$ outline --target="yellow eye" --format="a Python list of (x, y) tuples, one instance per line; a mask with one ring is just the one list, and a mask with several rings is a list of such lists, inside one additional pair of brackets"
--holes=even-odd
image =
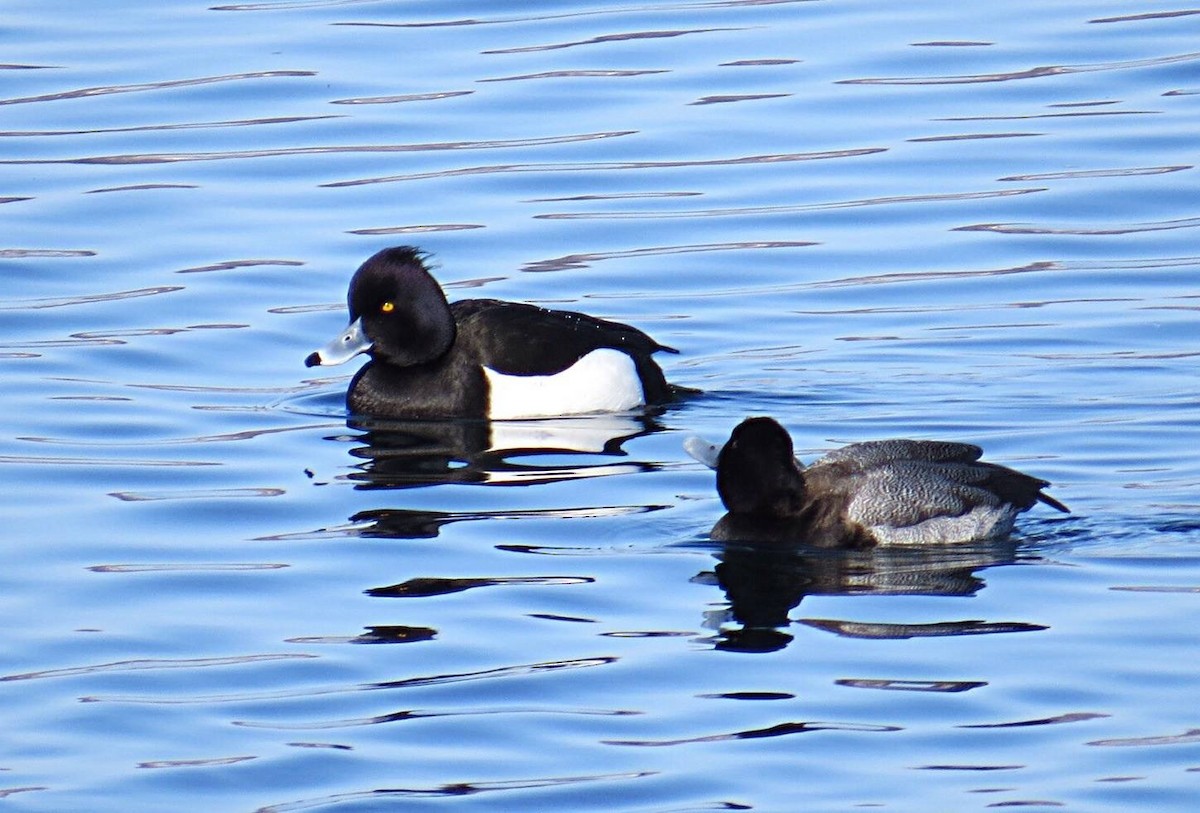
[(390, 313), (395, 310), (395, 304), (390, 301), (385, 301), (381, 306), (381, 311), (384, 313)]

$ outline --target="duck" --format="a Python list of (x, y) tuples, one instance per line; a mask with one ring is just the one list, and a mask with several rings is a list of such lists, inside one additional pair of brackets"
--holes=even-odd
[(451, 303), (428, 269), (429, 255), (414, 246), (395, 246), (378, 251), (359, 267), (350, 281), (348, 295), (349, 327), (304, 360), (307, 367), (342, 364), (362, 353), (370, 357), (348, 386), (346, 402), (350, 413), (385, 419), (425, 419), (470, 418), (509, 420), (631, 411), (672, 401), (676, 392), (653, 357), (658, 352), (677, 353), (676, 349), (660, 344), (637, 328), (581, 313), (493, 299), (467, 299)]
[(965, 543), (1004, 539), (1013, 529), (1017, 515), (1040, 503), (1067, 514), (1069, 508), (1043, 491), (1050, 482), (982, 459), (980, 446), (952, 441), (894, 439), (854, 443), (831, 452), (806, 467), (795, 459), (792, 439), (781, 423), (770, 417), (749, 417), (735, 427), (726, 443), (717, 446), (694, 437), (685, 442), (685, 450), (694, 458), (716, 470), (716, 488), (727, 513), (710, 534), (715, 540), (789, 538), (813, 547), (867, 550), (878, 546)]

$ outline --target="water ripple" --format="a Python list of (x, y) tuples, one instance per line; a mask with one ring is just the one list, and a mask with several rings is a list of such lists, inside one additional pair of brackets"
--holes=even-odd
[(54, 258), (72, 258), (96, 256), (97, 252), (89, 250), (29, 249), (0, 249), (0, 259)]
[(940, 76), (865, 78), (838, 80), (837, 84), (858, 85), (940, 85), (1001, 82), (1061, 75), (1159, 66), (1200, 60), (1200, 51), (1184, 54), (1135, 60), (1075, 65), (1043, 66), (1003, 73), (970, 75), (948, 75)]
[(450, 711), (406, 710), (364, 717), (293, 723), (262, 722), (235, 720), (231, 724), (239, 727), (278, 730), (325, 730), (368, 726), (420, 719), (514, 715), (560, 715), (618, 717), (639, 715), (644, 712), (628, 710), (516, 707), (499, 709), (469, 709)]
[(152, 287), (105, 293), (53, 298), (0, 302), (0, 311), (13, 310), (36, 310), (71, 306), (101, 302), (109, 302), (171, 293), (184, 290), (184, 286), (155, 286)]
[(1191, 728), (1180, 734), (1125, 738), (1102, 739), (1089, 742), (1086, 744), (1096, 746), (1135, 747), (1188, 744), (1200, 743), (1200, 728)]
[(790, 93), (763, 93), (761, 94), (743, 94), (721, 95), (705, 96), (689, 104), (695, 106), (726, 103), (784, 98), (794, 95)]
[(985, 681), (922, 680), (880, 679), (836, 679), (834, 684), (848, 687), (872, 689), (890, 691), (903, 691), (945, 693), (959, 693), (983, 687), (989, 684)]
[(341, 118), (341, 115), (320, 115), (276, 117), (190, 123), (145, 125), (111, 128), (95, 128), (63, 130), (0, 131), (0, 137), (44, 137), (128, 133), (202, 129), (215, 129), (316, 121)]
[(275, 157), (341, 154), (392, 153), (497, 149), (544, 146), (589, 141), (633, 135), (635, 131), (610, 131), (590, 133), (505, 140), (437, 142), (409, 144), (361, 145), (339, 145), (184, 153), (150, 153), (46, 159), (0, 159), (0, 164), (15, 165), (78, 164), (117, 165), (156, 164), (266, 158)]
[(1049, 725), (1068, 724), (1112, 717), (1110, 714), (1085, 712), (1072, 712), (1051, 717), (1011, 722), (984, 724), (962, 725), (957, 727), (975, 729), (991, 729), (1037, 727)]
[(297, 811), (338, 806), (348, 802), (378, 801), (385, 804), (389, 799), (457, 797), (511, 790), (526, 790), (559, 787), (589, 782), (637, 779), (657, 775), (654, 771), (633, 772), (523, 780), (510, 780), (483, 782), (462, 782), (431, 787), (378, 789), (334, 794), (329, 796), (271, 805), (257, 809), (254, 813), (291, 813)]
[(603, 744), (614, 745), (660, 747), (746, 739), (758, 739), (821, 731), (835, 731), (865, 733), (886, 733), (902, 731), (901, 727), (890, 725), (877, 725), (856, 723), (806, 722), (786, 722), (765, 728), (739, 731), (728, 733), (670, 740), (605, 740)]
[(219, 466), (224, 464), (213, 461), (153, 460), (88, 458), (46, 457), (23, 455), (0, 455), (0, 464), (67, 466), (89, 468), (100, 466), (158, 467), (196, 467)]
[[(271, 700), (308, 698), (355, 692), (403, 689), (553, 673), (616, 664), (619, 659), (610, 655), (554, 661), (547, 661), (498, 667), (470, 672), (437, 674), (373, 683), (281, 690), (265, 692), (168, 698), (157, 696), (91, 696), (80, 698), (84, 702), (113, 702), (158, 705), (180, 705), (255, 702)], [(0, 681), (26, 679), (33, 677), (52, 676), (94, 670), (84, 668), (79, 670), (52, 670), (46, 673), (0, 677)], [(155, 668), (153, 664), (164, 663), (169, 665), (157, 668), (182, 668), (188, 666), (188, 661), (131, 661), (126, 663), (151, 665), (143, 668)], [(306, 654), (247, 656), (247, 659), (314, 658), (319, 656)], [(242, 662), (242, 659), (197, 659), (199, 666), (224, 665), (228, 662)], [(118, 664), (105, 667), (117, 668)]]
[(936, 203), (950, 201), (969, 201), (1016, 196), (1044, 192), (1046, 188), (1013, 189), (970, 192), (888, 196), (855, 200), (822, 203), (673, 211), (667, 212), (645, 210), (635, 211), (591, 213), (551, 213), (535, 215), (535, 219), (560, 220), (603, 220), (691, 218), (783, 214), (816, 211), (829, 211), (842, 209), (915, 203)]
[(177, 760), (160, 760), (141, 762), (136, 765), (138, 769), (154, 769), (188, 767), (207, 767), (231, 765), (259, 758), (250, 754), (241, 756)]
[(1104, 18), (1099, 18), (1088, 20), (1089, 23), (1098, 24), (1131, 22), (1166, 19), (1200, 14), (1200, 10), (1192, 9), (1185, 10), (1149, 12)]
[(1068, 180), (1115, 177), (1127, 177), (1164, 174), (1193, 169), (1194, 165), (1173, 165), (1169, 166), (1143, 167), (1068, 171), (1006, 176), (996, 179), (1000, 181), (1031, 182), (1053, 180)]
[(527, 263), (520, 269), (529, 272), (545, 272), (580, 269), (588, 267), (591, 263), (605, 260), (690, 253), (752, 249), (791, 248), (819, 245), (818, 243), (799, 241), (754, 241), (744, 242), (668, 246), (642, 248), (620, 251), (565, 255), (561, 257)]
[(1021, 622), (987, 622), (974, 620), (954, 622), (950, 621), (920, 624), (905, 624), (847, 621), (835, 619), (802, 619), (802, 624), (835, 633), (844, 637), (883, 640), (898, 640), (916, 638), (1040, 631), (1049, 629), (1044, 625)]
[[(650, 4), (633, 8), (618, 5), (612, 8), (547, 14), (484, 18), (467, 18), (414, 22), (341, 22), (333, 25), (393, 28), (421, 28), (454, 27), (552, 21), (585, 17), (625, 15), (632, 10), (647, 12), (724, 9), (786, 5), (812, 2), (812, 0), (701, 0), (696, 2)], [(215, 7), (220, 10), (256, 10), (280, 8), (351, 4), (357, 2), (372, 2), (376, 0), (311, 0), (311, 2), (272, 2)]]
[(1200, 227), (1200, 218), (1185, 218), (1185, 219), (1133, 224), (1117, 224), (1095, 227), (1041, 226), (1022, 224), (993, 223), (968, 225), (954, 228), (953, 231), (982, 231), (1007, 234), (1046, 235), (1108, 236), (1182, 229)]
[(399, 584), (367, 589), (364, 594), (374, 597), (403, 598), (440, 596), (467, 591), (475, 588), (504, 585), (567, 585), (590, 584), (596, 581), (594, 577), (538, 576), (532, 577), (443, 578), (439, 577), (424, 577), (414, 578)]
[(9, 105), (80, 98), (87, 98), (105, 95), (158, 90), (182, 87), (188, 87), (240, 80), (288, 77), (307, 77), (316, 76), (314, 71), (292, 71), (284, 70), (255, 72), (196, 78), (124, 85), (100, 86), (33, 96), (4, 99), (0, 99), (0, 105)]
[(280, 563), (158, 563), (154, 564), (116, 564), (88, 566), (87, 570), (98, 573), (146, 573), (207, 572), (242, 572), (272, 570), (287, 568), (291, 565)]
[(486, 55), (496, 55), (553, 51), (582, 46), (639, 40), (673, 38), (690, 35), (745, 30), (737, 28), (703, 28), (693, 29), (627, 32), (595, 36), (585, 39), (542, 45), (486, 50), (480, 52)]
[(362, 97), (332, 100), (330, 104), (349, 105), (363, 105), (390, 104), (420, 101), (432, 101), (471, 95), (476, 91), (448, 91), (373, 97)]
[(522, 173), (550, 173), (683, 168), (761, 164), (859, 157), (887, 152), (887, 147), (845, 149), (804, 153), (789, 153), (743, 156), (732, 158), (654, 161), (510, 164), (470, 167), (429, 172), (331, 182), (319, 185), (328, 188), (487, 174)]
[(248, 259), (246, 260), (232, 260), (208, 265), (177, 270), (175, 273), (184, 274), (231, 270), (248, 267), (275, 266), (298, 267), (306, 264), (302, 261), (275, 259)]
[(279, 488), (247, 488), (208, 489), (200, 490), (186, 490), (171, 492), (130, 492), (126, 491), (112, 492), (107, 495), (125, 502), (152, 502), (190, 500), (218, 500), (283, 496), (287, 491)]
[(318, 656), (300, 653), (276, 653), (225, 657), (174, 659), (140, 659), (6, 675), (0, 677), (0, 682), (5, 682), (64, 677), (118, 671), (145, 671), (175, 669), (191, 669), (238, 665), (274, 661), (310, 659)]
[(482, 83), (561, 78), (620, 78), (669, 73), (669, 70), (661, 69), (647, 69), (637, 70), (633, 69), (621, 70), (617, 69), (593, 70), (558, 70), (512, 76), (489, 78), (477, 80)]

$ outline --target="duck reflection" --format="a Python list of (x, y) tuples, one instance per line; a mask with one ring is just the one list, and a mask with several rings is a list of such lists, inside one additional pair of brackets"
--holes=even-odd
[(653, 413), (511, 421), (459, 420), (420, 420), (406, 421), (351, 418), (349, 428), (363, 432), (350, 440), (364, 443), (351, 449), (350, 454), (364, 461), (347, 477), (362, 489), (396, 489), (447, 483), (501, 485), (527, 485), (655, 469), (654, 464), (633, 461), (611, 462), (584, 462), (553, 459), (562, 455), (585, 455), (610, 458), (625, 456), (624, 442), (662, 429)]
[[(727, 515), (709, 534), (720, 546), (714, 571), (699, 574), (694, 581), (715, 583), (724, 591), (729, 606), (708, 613), (706, 625), (718, 631), (714, 643), (718, 649), (751, 652), (771, 652), (787, 646), (793, 637), (784, 630), (792, 623), (789, 613), (808, 595), (877, 595), (972, 596), (986, 585), (978, 570), (1017, 561), (1017, 544), (1009, 539), (951, 546), (880, 547), (866, 550), (834, 550), (809, 546), (796, 537), (793, 525), (786, 534), (768, 525), (734, 522)], [(1041, 626), (1016, 622), (951, 621), (928, 624), (894, 624), (806, 618), (799, 622), (845, 636), (892, 639), (918, 637), (1040, 630)]]

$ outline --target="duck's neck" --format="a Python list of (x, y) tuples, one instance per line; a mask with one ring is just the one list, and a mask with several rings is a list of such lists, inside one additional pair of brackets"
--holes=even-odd
[(727, 510), (732, 513), (758, 516), (765, 518), (785, 518), (798, 516), (804, 508), (807, 497), (803, 473), (790, 459), (786, 465), (763, 466), (762, 460), (753, 465), (740, 465), (735, 461), (725, 461), (725, 465), (719, 467), (717, 477), (717, 490)]

